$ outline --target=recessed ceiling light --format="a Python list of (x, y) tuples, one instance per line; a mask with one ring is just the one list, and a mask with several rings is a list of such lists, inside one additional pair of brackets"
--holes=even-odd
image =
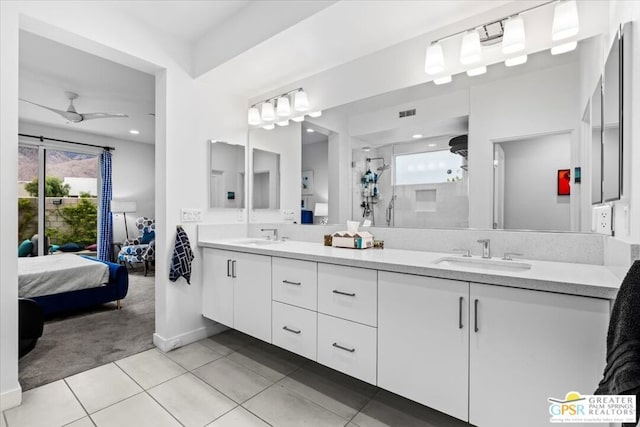
[(308, 128), (305, 130), (309, 133), (312, 133), (316, 131), (312, 130), (314, 129)]
[(418, 139), (423, 137), (423, 135), (421, 134), (415, 134), (411, 136), (413, 137), (411, 138)]
[(429, 146), (427, 147), (434, 147), (438, 145), (435, 143), (431, 143), (427, 145)]
[(362, 146), (362, 151), (369, 152), (371, 149), (372, 148), (368, 146), (364, 146), (363, 148)]
[(129, 132), (130, 134), (137, 135), (140, 133), (138, 130), (132, 129)]

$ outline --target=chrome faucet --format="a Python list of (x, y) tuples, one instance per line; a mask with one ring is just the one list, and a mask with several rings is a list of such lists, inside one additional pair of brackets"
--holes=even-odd
[(476, 242), (481, 243), (482, 243), (482, 258), (487, 259), (491, 258), (490, 249), (490, 239), (481, 239)]
[[(278, 241), (278, 229), (276, 228), (262, 228), (261, 231), (272, 231), (273, 233), (273, 239), (271, 240)], [(271, 236), (268, 236), (269, 239), (271, 239)]]

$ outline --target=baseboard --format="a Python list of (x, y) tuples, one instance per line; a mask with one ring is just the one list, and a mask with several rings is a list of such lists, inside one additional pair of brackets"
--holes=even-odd
[(153, 344), (162, 351), (165, 352), (184, 346), (222, 332), (228, 329), (228, 327), (217, 322), (215, 325), (202, 327), (191, 331), (168, 338), (163, 337), (154, 332), (153, 338)]
[(0, 411), (4, 411), (11, 408), (16, 407), (20, 405), (22, 400), (22, 390), (20, 386), (15, 389), (4, 392), (0, 394)]

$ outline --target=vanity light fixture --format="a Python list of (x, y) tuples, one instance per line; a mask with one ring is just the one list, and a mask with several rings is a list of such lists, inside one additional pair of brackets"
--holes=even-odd
[(558, 41), (563, 40), (576, 35), (579, 30), (579, 21), (576, 0), (568, 0), (566, 1), (562, 1), (556, 4), (554, 14), (552, 29), (552, 41)]
[(418, 139), (423, 137), (423, 135), (421, 134), (415, 134), (411, 136), (413, 137), (411, 138)]
[(505, 65), (508, 67), (515, 66), (523, 64), (527, 62), (528, 57), (525, 53), (525, 55), (518, 56), (511, 58), (505, 60)]
[(481, 61), (482, 57), (480, 39), (478, 31), (474, 29), (475, 30), (468, 31), (464, 36), (462, 41), (462, 45), (460, 55), (460, 62), (464, 65), (470, 65), (475, 64)]
[(452, 81), (452, 76), (450, 75), (448, 75), (446, 76), (434, 79), (434, 84), (439, 85), (449, 83)]
[(524, 22), (521, 16), (517, 16), (506, 20), (504, 28), (504, 34), (502, 44), (502, 52), (506, 55), (508, 55), (523, 51), (526, 45), (524, 26)]
[(263, 129), (268, 130), (273, 130), (275, 127), (276, 126), (272, 123), (273, 124), (269, 124), (262, 127)]
[(577, 47), (577, 41), (574, 41), (570, 42), (551, 47), (551, 53), (552, 55), (556, 55), (565, 53), (569, 52), (573, 50)]
[(436, 75), (442, 73), (445, 69), (444, 57), (442, 47), (442, 45), (438, 42), (429, 45), (426, 52), (425, 63), (425, 72), (430, 75)]
[(484, 74), (487, 72), (487, 68), (486, 66), (483, 66), (475, 68), (469, 70), (466, 72), (468, 76), (472, 77)]
[(138, 135), (140, 132), (138, 130), (132, 129), (128, 132), (133, 135)]
[[(300, 87), (281, 94), (255, 103), (248, 109), (247, 116), (247, 121), (250, 126), (261, 126), (266, 129), (274, 129), (276, 126), (267, 126), (274, 123), (280, 126), (285, 126), (289, 124), (289, 120), (300, 122), (304, 121), (306, 111), (310, 110), (310, 105), (307, 93)], [(318, 110), (308, 114), (313, 117), (320, 117), (322, 113)]]

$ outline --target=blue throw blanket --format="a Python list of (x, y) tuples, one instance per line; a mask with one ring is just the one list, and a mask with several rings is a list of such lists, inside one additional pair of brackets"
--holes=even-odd
[(191, 268), (191, 263), (194, 258), (193, 252), (191, 248), (188, 236), (182, 227), (178, 226), (177, 231), (169, 276), (169, 279), (174, 282), (181, 276), (185, 278), (188, 284), (190, 284)]

